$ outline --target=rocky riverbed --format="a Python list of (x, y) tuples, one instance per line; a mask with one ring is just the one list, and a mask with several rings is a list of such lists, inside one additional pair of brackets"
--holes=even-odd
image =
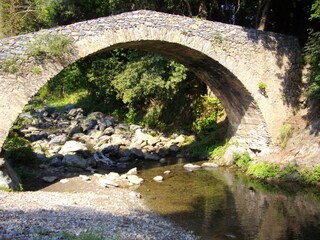
[[(64, 239), (64, 232), (79, 234), (88, 231), (103, 235), (108, 239), (197, 239), (194, 235), (176, 226), (172, 223), (149, 211), (144, 204), (140, 194), (134, 191), (144, 180), (139, 175), (137, 168), (147, 161), (156, 161), (165, 162), (165, 158), (169, 156), (174, 157), (181, 156), (180, 148), (185, 140), (184, 135), (174, 135), (167, 137), (137, 125), (128, 125), (118, 122), (116, 118), (97, 112), (86, 115), (83, 110), (72, 105), (68, 105), (65, 109), (59, 111), (54, 108), (48, 107), (38, 110), (20, 114), (19, 118), (24, 123), (18, 133), (30, 141), (37, 158), (37, 164), (33, 166), (28, 166), (22, 170), (33, 176), (27, 182), (27, 188), (38, 191), (28, 192), (10, 192), (0, 191), (0, 239)], [(163, 181), (163, 176), (154, 176), (153, 181)]]
[[(40, 164), (40, 168), (47, 172), (49, 176), (42, 176), (42, 179), (47, 182), (52, 182), (61, 180), (61, 173), (69, 170), (72, 172), (75, 168), (83, 170), (93, 174), (99, 169), (112, 172), (107, 175), (100, 175), (100, 185), (123, 186), (127, 186), (139, 184), (144, 180), (136, 176), (137, 172), (136, 167), (141, 165), (146, 161), (155, 161), (166, 162), (165, 157), (184, 157), (180, 149), (185, 140), (185, 136), (175, 134), (167, 137), (160, 133), (142, 127), (138, 125), (129, 125), (119, 122), (116, 118), (104, 114), (100, 112), (95, 112), (85, 115), (83, 110), (72, 105), (68, 105), (61, 111), (51, 107), (46, 107), (37, 111), (33, 110), (29, 112), (20, 114), (19, 118), (23, 121), (23, 125), (19, 131), (23, 137), (29, 140)], [(125, 173), (127, 174), (119, 174), (115, 172)]]
[(87, 231), (103, 236), (107, 239), (196, 239), (196, 237), (190, 233), (178, 227), (171, 222), (148, 210), (141, 199), (135, 194), (126, 190), (117, 188), (109, 188), (100, 193), (88, 192), (73, 193), (59, 192), (49, 192), (43, 191), (31, 192), (11, 193), (0, 190), (0, 239), (30, 240), (45, 239), (65, 239), (65, 233), (78, 234), (82, 234)]

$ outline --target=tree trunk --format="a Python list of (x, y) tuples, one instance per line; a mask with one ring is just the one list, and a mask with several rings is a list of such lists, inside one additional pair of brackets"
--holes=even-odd
[(269, 11), (271, 2), (273, 0), (260, 0), (257, 12), (256, 23), (256, 27), (258, 30), (262, 30), (264, 31), (266, 27), (268, 11)]
[(198, 16), (201, 18), (205, 18), (203, 19), (207, 18), (208, 13), (207, 15), (206, 1), (205, 0), (201, 0), (200, 4), (199, 5)]
[(185, 3), (187, 8), (189, 18), (190, 17), (192, 17), (192, 10), (189, 2), (187, 1), (189, 0), (184, 0)]

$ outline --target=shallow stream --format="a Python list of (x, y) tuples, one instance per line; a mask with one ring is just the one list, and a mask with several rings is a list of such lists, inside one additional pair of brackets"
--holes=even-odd
[[(164, 176), (164, 181), (160, 183), (149, 180), (142, 184), (138, 190), (142, 195), (149, 207), (163, 216), (169, 218), (179, 225), (206, 240), (233, 239), (257, 239), (261, 240), (292, 239), (320, 239), (320, 189), (306, 188), (296, 184), (268, 185), (253, 181), (241, 174), (230, 169), (219, 168), (211, 169), (202, 169), (190, 172), (183, 169), (184, 159), (168, 161), (165, 165), (157, 163), (146, 165), (139, 175), (144, 179), (151, 179), (155, 176), (160, 175)], [(162, 174), (166, 170), (172, 171), (169, 175)]]

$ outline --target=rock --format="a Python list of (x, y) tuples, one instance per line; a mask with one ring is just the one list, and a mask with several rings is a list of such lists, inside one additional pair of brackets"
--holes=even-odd
[(145, 139), (149, 145), (153, 146), (157, 144), (159, 141), (160, 143), (160, 139), (159, 137), (155, 137), (147, 134), (145, 134)]
[(141, 198), (141, 194), (133, 191), (131, 191), (130, 193), (129, 191), (129, 196), (135, 198), (140, 199)]
[(134, 157), (141, 158), (145, 157), (144, 156), (144, 154), (141, 149), (135, 148), (136, 147), (130, 149), (131, 153)]
[(66, 154), (73, 153), (78, 151), (83, 150), (83, 151), (88, 150), (85, 144), (83, 144), (83, 143), (71, 140), (72, 141), (67, 141), (63, 146), (59, 152), (61, 154)]
[(143, 128), (139, 125), (131, 124), (129, 127), (130, 131), (133, 132), (134, 132), (138, 129), (142, 129)]
[(170, 152), (177, 153), (179, 150), (180, 152), (180, 147), (175, 144), (173, 144), (169, 146), (169, 148)]
[(170, 170), (166, 170), (165, 172), (164, 170), (164, 174), (168, 175), (169, 174), (172, 172)]
[(128, 149), (122, 149), (124, 150), (120, 150), (118, 154), (119, 157), (130, 157), (131, 155), (131, 151)]
[(78, 155), (65, 155), (62, 161), (62, 164), (68, 166), (82, 168), (84, 169), (88, 167), (89, 164), (87, 160)]
[(110, 136), (115, 133), (115, 131), (113, 127), (108, 127), (104, 129), (103, 134)]
[(48, 160), (45, 154), (41, 153), (36, 153), (37, 159), (38, 161), (42, 162), (46, 162)]
[(103, 150), (102, 148), (101, 152), (106, 155), (107, 154), (113, 153), (117, 153), (118, 152), (120, 148), (119, 145), (112, 145), (108, 144), (106, 145), (102, 145), (100, 149), (103, 147)]
[(130, 143), (122, 134), (114, 133), (116, 134), (111, 135), (111, 143), (115, 145), (124, 146), (128, 145), (129, 147)]
[(20, 180), (18, 176), (7, 161), (6, 162), (4, 158), (0, 158), (0, 187), (16, 190), (20, 190)]
[(111, 172), (105, 176), (109, 177), (107, 178), (110, 179), (115, 180), (120, 178), (120, 174), (115, 172)]
[(136, 185), (141, 184), (143, 181), (144, 180), (136, 175), (129, 175), (127, 176), (129, 183)]
[(85, 119), (81, 126), (82, 126), (83, 130), (83, 132), (87, 132), (92, 129), (94, 129), (97, 125), (98, 123), (96, 119)]
[(52, 138), (51, 139), (49, 142), (50, 147), (51, 146), (56, 145), (64, 145), (66, 143), (67, 139), (67, 138), (66, 134), (61, 134), (63, 135), (59, 135)]
[(160, 159), (159, 155), (150, 153), (144, 153), (144, 159), (147, 160), (155, 161), (159, 161)]
[(86, 175), (79, 175), (80, 178), (84, 181), (91, 181), (90, 177), (89, 177)]
[(223, 165), (227, 166), (231, 166), (231, 165), (235, 164), (235, 160), (234, 155), (237, 154), (243, 154), (245, 151), (245, 149), (240, 147), (234, 146), (236, 145), (232, 145), (227, 148), (225, 153), (223, 157)]
[(136, 167), (131, 169), (127, 172), (127, 175), (137, 175), (137, 168)]
[(162, 182), (163, 181), (163, 177), (161, 176), (156, 176), (152, 179), (157, 182)]
[(164, 157), (165, 157), (169, 155), (169, 149), (165, 148), (160, 148), (157, 153), (159, 156), (163, 158)]
[(34, 142), (40, 140), (45, 139), (49, 136), (48, 135), (47, 133), (42, 131), (42, 132), (37, 133), (33, 133), (28, 136), (30, 137), (28, 137), (31, 142)]
[(68, 113), (69, 116), (72, 117), (76, 117), (78, 115), (83, 113), (83, 109), (79, 108), (72, 108)]
[(59, 178), (56, 176), (46, 176), (42, 178), (42, 180), (48, 183), (51, 183), (57, 180)]
[(219, 165), (215, 163), (211, 162), (206, 162), (202, 164), (201, 167), (208, 168), (214, 168), (219, 167)]
[(60, 167), (62, 164), (62, 160), (56, 157), (52, 158), (52, 159), (50, 163), (50, 166), (55, 167)]
[(164, 164), (168, 161), (164, 158), (162, 158), (158, 161), (162, 164)]
[(97, 181), (99, 181), (99, 185), (103, 187), (114, 186), (112, 187), (117, 187), (120, 185), (118, 184), (112, 180), (107, 178), (101, 178)]
[(68, 133), (68, 136), (71, 137), (75, 134), (79, 133), (83, 133), (83, 129), (82, 126), (78, 125), (72, 127), (71, 128)]
[(71, 110), (76, 108), (77, 107), (73, 104), (67, 104), (64, 108), (64, 110), (62, 111), (69, 112)]
[(196, 170), (201, 168), (201, 166), (199, 165), (197, 165), (189, 163), (187, 164), (185, 164), (184, 167), (185, 169), (191, 171)]
[(69, 180), (67, 179), (61, 179), (59, 182), (64, 184), (69, 182)]
[(181, 143), (185, 142), (185, 137), (182, 135), (180, 135), (173, 140), (171, 140), (172, 143), (179, 144), (183, 144)]
[(117, 160), (117, 161), (121, 163), (124, 162), (130, 162), (131, 161), (131, 157), (127, 156), (129, 157), (122, 157)]

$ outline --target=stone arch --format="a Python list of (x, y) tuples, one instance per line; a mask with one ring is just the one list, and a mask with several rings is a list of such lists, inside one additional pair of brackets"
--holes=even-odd
[[(101, 51), (105, 51), (120, 47), (131, 48), (137, 48), (159, 53), (183, 64), (196, 74), (203, 81), (207, 84), (220, 99), (227, 112), (230, 123), (230, 131), (239, 143), (254, 149), (261, 149), (269, 145), (271, 141), (275, 139), (276, 133), (284, 120), (292, 114), (292, 105), (282, 99), (283, 93), (287, 94), (286, 99), (290, 99), (292, 95), (286, 93), (288, 82), (297, 75), (297, 61), (299, 53), (296, 39), (280, 35), (255, 31), (235, 26), (149, 11), (136, 11), (74, 24), (38, 32), (0, 40), (0, 59), (5, 59), (9, 57), (17, 57), (25, 59), (24, 71), (21, 75), (16, 75), (0, 72), (1, 82), (0, 99), (0, 148), (3, 143), (13, 122), (31, 97), (51, 78), (57, 74), (66, 66), (82, 58)], [(42, 62), (39, 66), (42, 70), (41, 75), (32, 74), (29, 70), (34, 61), (26, 52), (26, 43), (32, 41), (35, 37), (44, 33), (68, 35), (73, 38), (73, 48), (71, 53), (63, 59), (49, 59)], [(261, 95), (257, 86), (261, 80), (273, 88), (266, 97)]]

